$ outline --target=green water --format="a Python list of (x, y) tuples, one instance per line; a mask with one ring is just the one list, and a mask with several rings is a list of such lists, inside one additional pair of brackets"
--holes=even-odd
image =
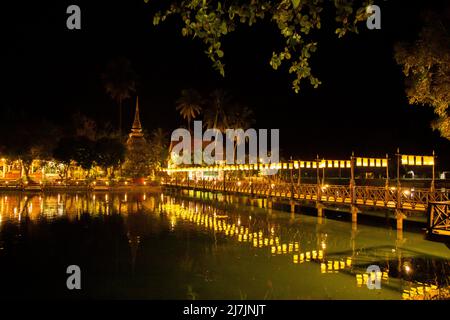
[[(0, 298), (68, 298), (173, 299), (404, 299), (412, 297), (427, 297), (448, 286), (450, 271), (450, 249), (443, 243), (425, 240), (424, 234), (405, 232), (400, 234), (388, 226), (370, 226), (300, 214), (293, 216), (286, 212), (257, 208), (262, 200), (255, 201), (255, 206), (242, 205), (240, 198), (200, 193), (200, 199), (188, 194), (174, 196), (139, 192), (134, 193), (58, 194), (0, 194)], [(66, 267), (77, 264), (81, 270), (82, 290), (68, 290), (66, 286)], [(368, 289), (366, 281), (368, 265), (379, 265), (381, 289)]]

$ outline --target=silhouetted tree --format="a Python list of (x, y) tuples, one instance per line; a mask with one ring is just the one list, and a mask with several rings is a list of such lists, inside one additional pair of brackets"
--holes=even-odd
[(176, 102), (176, 110), (180, 112), (181, 117), (187, 121), (188, 126), (188, 130), (190, 130), (190, 125), (192, 120), (196, 118), (200, 113), (202, 109), (203, 100), (200, 94), (196, 90), (192, 89), (186, 89), (182, 90), (180, 98)]
[(97, 165), (107, 172), (108, 177), (114, 177), (114, 173), (117, 168), (123, 163), (125, 159), (126, 149), (125, 145), (117, 138), (113, 138), (103, 137), (96, 141), (95, 146), (95, 161)]
[(439, 15), (434, 13), (430, 13), (426, 16), (424, 26), (417, 40), (413, 43), (404, 43), (396, 45), (395, 56), (398, 64), (402, 65), (405, 76), (406, 94), (411, 104), (427, 105), (433, 108), (435, 113), (439, 117), (432, 123), (432, 127), (440, 132), (441, 136), (450, 140), (450, 120), (448, 107), (450, 102), (450, 38), (449, 34), (450, 28), (450, 10), (447, 10), (446, 14)]
[(137, 74), (132, 70), (131, 63), (128, 59), (121, 57), (109, 62), (104, 73), (102, 75), (102, 80), (103, 80), (106, 93), (119, 105), (119, 120), (118, 129), (120, 136), (122, 131), (122, 104), (125, 99), (130, 98), (131, 93), (136, 90)]

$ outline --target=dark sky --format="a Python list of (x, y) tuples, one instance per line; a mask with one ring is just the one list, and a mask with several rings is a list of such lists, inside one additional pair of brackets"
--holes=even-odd
[[(404, 153), (430, 153), (434, 149), (443, 161), (450, 152), (450, 143), (431, 130), (429, 123), (433, 117), (432, 108), (408, 105), (404, 92), (402, 75), (393, 58), (393, 44), (398, 41), (412, 39), (420, 29), (420, 14), (430, 7), (441, 11), (444, 1), (407, 1), (395, 0), (377, 1), (382, 10), (382, 30), (368, 31), (362, 23), (360, 34), (338, 39), (334, 34), (334, 21), (325, 21), (323, 30), (314, 36), (318, 43), (318, 50), (312, 59), (313, 71), (323, 83), (318, 89), (314, 89), (305, 81), (301, 93), (295, 94), (291, 88), (291, 77), (284, 68), (275, 72), (268, 63), (273, 51), (282, 48), (276, 27), (270, 23), (259, 24), (253, 28), (243, 27), (240, 32), (228, 36), (224, 42), (226, 77), (222, 78), (212, 67), (199, 41), (182, 37), (177, 26), (180, 22), (176, 17), (157, 27), (152, 24), (152, 5), (141, 0), (113, 1), (45, 1), (17, 1), (1, 8), (1, 97), (2, 125), (14, 121), (11, 113), (20, 113), (29, 118), (44, 118), (62, 125), (69, 123), (74, 113), (79, 111), (92, 117), (99, 122), (117, 122), (117, 107), (104, 92), (100, 76), (107, 62), (114, 57), (123, 56), (129, 58), (140, 79), (138, 91), (140, 101), (142, 122), (148, 131), (160, 126), (170, 131), (178, 127), (182, 122), (175, 110), (175, 102), (182, 88), (196, 88), (205, 93), (217, 88), (224, 88), (237, 100), (251, 107), (256, 114), (256, 128), (279, 128), (283, 156), (314, 157), (317, 153), (326, 158), (348, 158), (352, 151), (359, 155), (383, 156), (386, 152), (393, 154), (398, 145)], [(71, 4), (78, 4), (82, 11), (82, 30), (66, 30), (66, 7)], [(124, 125), (131, 125), (134, 99), (124, 104)]]

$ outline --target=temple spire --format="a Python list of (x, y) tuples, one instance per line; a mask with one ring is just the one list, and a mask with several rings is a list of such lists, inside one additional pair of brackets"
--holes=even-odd
[(136, 107), (134, 121), (132, 127), (132, 132), (139, 133), (143, 132), (142, 131), (142, 128), (140, 120), (139, 107), (138, 96), (136, 99)]

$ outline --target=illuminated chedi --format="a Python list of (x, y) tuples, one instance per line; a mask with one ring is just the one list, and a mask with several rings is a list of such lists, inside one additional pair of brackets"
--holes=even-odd
[(149, 148), (146, 140), (144, 136), (140, 119), (139, 102), (138, 98), (136, 98), (136, 104), (135, 115), (132, 127), (127, 142), (126, 141), (127, 147), (126, 159), (123, 166), (123, 170), (124, 174), (131, 177), (137, 179), (141, 179), (134, 181), (144, 184), (143, 178), (149, 174), (149, 166), (148, 162), (149, 158)]

